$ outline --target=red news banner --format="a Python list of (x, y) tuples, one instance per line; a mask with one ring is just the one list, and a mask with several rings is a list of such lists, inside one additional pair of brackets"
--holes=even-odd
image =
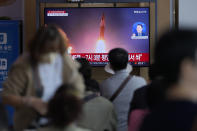
[[(93, 62), (108, 62), (108, 53), (72, 53), (71, 55), (73, 59), (80, 58), (86, 58), (88, 61)], [(149, 62), (149, 54), (147, 53), (129, 53), (129, 62)]]

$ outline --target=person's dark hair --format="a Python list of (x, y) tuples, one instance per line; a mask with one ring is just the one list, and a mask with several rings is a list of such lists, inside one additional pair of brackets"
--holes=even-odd
[(35, 64), (37, 64), (39, 61), (41, 56), (44, 54), (51, 52), (58, 52), (63, 55), (65, 53), (66, 49), (66, 42), (62, 35), (60, 33), (59, 28), (55, 25), (46, 25), (39, 28), (39, 29), (36, 33), (32, 40), (30, 42), (29, 47), (29, 51), (32, 63)]
[(93, 79), (88, 79), (90, 80), (86, 80), (85, 83), (86, 87), (86, 91), (91, 91), (97, 93), (99, 92), (100, 93), (99, 83), (95, 80)]
[(113, 49), (110, 51), (108, 56), (110, 64), (115, 71), (118, 70), (125, 69), (127, 67), (128, 61), (128, 52), (125, 50), (121, 48), (116, 48), (114, 49)]
[(186, 58), (191, 60), (194, 61), (196, 60), (197, 42), (197, 31), (191, 30), (174, 30), (172, 31), (167, 33), (161, 37), (161, 38), (156, 45), (155, 52), (155, 63), (156, 71), (159, 76), (162, 76), (169, 85), (172, 84), (176, 83), (178, 81), (180, 74), (180, 68), (183, 61)]
[(86, 91), (100, 92), (100, 90), (99, 85), (97, 81), (91, 78), (92, 74), (92, 70), (91, 67), (92, 69), (91, 65), (90, 65), (88, 60), (84, 58), (78, 58), (76, 59), (81, 65), (80, 69), (79, 67), (79, 72), (83, 75), (85, 82), (86, 87)]
[(148, 106), (151, 111), (155, 109), (160, 105), (165, 102), (166, 98), (166, 86), (167, 86), (163, 80), (161, 79), (155, 79), (157, 80), (153, 80), (148, 86), (146, 95), (147, 101)]
[(157, 77), (158, 73), (157, 75), (155, 68), (155, 64), (151, 64), (149, 67), (148, 73), (150, 81), (151, 80), (153, 80)]
[(62, 128), (66, 126), (75, 121), (79, 117), (82, 110), (82, 100), (75, 95), (76, 89), (70, 85), (64, 84), (57, 90), (53, 98), (49, 101), (48, 108), (48, 116), (52, 122), (50, 123), (59, 128)]
[(138, 24), (137, 26), (141, 26), (143, 29), (143, 25), (142, 24)]
[(76, 60), (81, 64), (81, 68), (80, 66), (79, 71), (83, 76), (85, 80), (90, 79), (91, 79), (92, 72), (91, 67), (88, 60), (85, 58), (76, 58)]

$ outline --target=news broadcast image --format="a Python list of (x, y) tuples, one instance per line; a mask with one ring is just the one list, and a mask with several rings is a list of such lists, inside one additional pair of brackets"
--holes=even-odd
[(84, 57), (88, 59), (92, 66), (104, 66), (108, 61), (108, 53), (111, 49), (116, 48), (123, 48), (127, 50), (129, 54), (129, 62), (134, 66), (148, 66), (149, 64), (149, 8), (45, 8), (44, 23), (47, 24), (56, 24), (65, 31), (69, 39), (68, 53), (71, 54), (73, 59), (80, 57)]

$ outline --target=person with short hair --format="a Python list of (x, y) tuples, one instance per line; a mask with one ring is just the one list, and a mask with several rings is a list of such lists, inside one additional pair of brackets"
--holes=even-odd
[(137, 36), (142, 36), (143, 26), (140, 24), (138, 24), (136, 29), (137, 33)]
[(145, 33), (143, 31), (143, 25), (141, 24), (137, 24), (136, 28), (136, 32), (132, 35), (135, 36), (145, 36)]
[[(106, 80), (102, 82), (100, 87), (102, 96), (107, 97), (105, 98), (110, 99), (112, 96), (118, 89), (123, 82), (124, 81), (129, 77), (131, 70), (132, 72), (132, 67), (128, 62), (128, 52), (125, 50), (121, 48), (115, 48), (110, 51), (108, 55), (109, 60), (109, 64), (105, 66), (105, 70), (108, 72), (113, 74), (111, 77)], [(118, 119), (118, 131), (126, 131), (128, 130), (127, 119), (128, 121), (129, 104), (133, 97), (133, 94), (135, 90), (145, 85), (146, 83), (146, 81), (141, 77), (133, 75), (131, 75), (131, 77), (127, 83), (126, 84), (124, 88), (112, 102), (113, 102)]]

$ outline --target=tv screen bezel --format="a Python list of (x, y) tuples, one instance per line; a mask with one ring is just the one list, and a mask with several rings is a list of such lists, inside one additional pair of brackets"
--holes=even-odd
[[(131, 65), (136, 68), (145, 67), (149, 67), (151, 62), (151, 37), (152, 39), (151, 30), (151, 12), (150, 3), (146, 2), (145, 1), (143, 5), (140, 5), (140, 3), (115, 3), (117, 4), (111, 3), (84, 3), (80, 4), (74, 3), (54, 3), (56, 4), (48, 3), (41, 3), (40, 6), (40, 26), (44, 25), (45, 21), (45, 9), (52, 8), (148, 8), (149, 10), (149, 33), (148, 31), (149, 37), (149, 61), (147, 65)], [(96, 67), (101, 67), (105, 66), (105, 64), (99, 65), (95, 65), (91, 64), (91, 66)]]

